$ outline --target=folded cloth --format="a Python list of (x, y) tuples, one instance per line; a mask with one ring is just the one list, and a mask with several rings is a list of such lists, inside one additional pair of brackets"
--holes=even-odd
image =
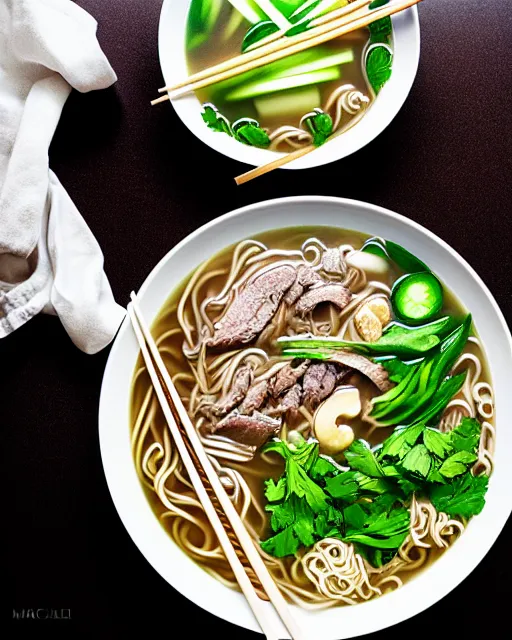
[(115, 301), (103, 268), (103, 255), (92, 233), (55, 175), (49, 170), (48, 149), (63, 107), (72, 87), (82, 92), (109, 87), (117, 78), (96, 40), (97, 23), (89, 14), (69, 0), (0, 0), (0, 338), (6, 336), (41, 311), (58, 315), (73, 342), (86, 353), (96, 353), (112, 340), (126, 312)]

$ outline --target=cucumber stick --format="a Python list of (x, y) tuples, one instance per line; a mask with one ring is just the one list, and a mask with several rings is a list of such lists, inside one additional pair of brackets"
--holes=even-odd
[(232, 102), (247, 99), (266, 94), (309, 85), (311, 84), (337, 80), (342, 76), (339, 67), (331, 67), (287, 77), (275, 77), (270, 79), (254, 82), (238, 88), (225, 95), (225, 101)]
[(321, 101), (320, 91), (317, 86), (310, 86), (290, 90), (273, 94), (256, 97), (253, 101), (259, 117), (263, 119), (275, 117), (278, 118), (284, 118), (300, 116), (311, 111), (320, 105)]

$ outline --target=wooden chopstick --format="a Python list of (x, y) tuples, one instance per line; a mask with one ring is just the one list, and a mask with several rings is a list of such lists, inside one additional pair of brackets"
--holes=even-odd
[(133, 328), (140, 346), (143, 357), (154, 388), (179, 453), (196, 493), (217, 536), (238, 583), (262, 630), (268, 639), (277, 640), (280, 638), (265, 613), (262, 602), (258, 596), (238, 557), (210, 498), (203, 484), (173, 416), (161, 379), (155, 367), (151, 356), (148, 350), (145, 339), (132, 303), (129, 303), (128, 310)]
[[(158, 89), (158, 93), (171, 92), (187, 86), (192, 83), (206, 78), (215, 73), (219, 73), (236, 67), (243, 62), (254, 60), (266, 54), (276, 50), (275, 44), (273, 47), (265, 46), (256, 47), (240, 55), (208, 68), (196, 73), (182, 81), (172, 86), (168, 86)], [(359, 0), (348, 5), (351, 9), (349, 13), (354, 9), (370, 4), (372, 0)], [(283, 38), (283, 43), (287, 44), (291, 41), (295, 41), (296, 35), (291, 37)], [(310, 37), (311, 30), (298, 34), (303, 36), (307, 33)], [(330, 12), (328, 16), (337, 12)], [(269, 38), (273, 37), (274, 33)]]
[(149, 372), (153, 371), (151, 378), (175, 443), (183, 460), (197, 494), (203, 505), (209, 505), (205, 511), (217, 534), (229, 550), (226, 554), (235, 574), (244, 593), (267, 638), (278, 640), (271, 622), (265, 614), (262, 602), (258, 597), (234, 550), (229, 538), (209, 497), (189, 454), (178, 425), (180, 423), (218, 501), (239, 541), (241, 546), (262, 586), (291, 636), (293, 640), (303, 640), (302, 634), (296, 623), (284, 598), (275, 583), (239, 515), (228, 496), (207, 455), (191, 420), (172, 381), (140, 310), (135, 293), (131, 292), (132, 301), (128, 307), (131, 319)]
[[(309, 27), (320, 26), (349, 14), (357, 13), (358, 15), (364, 15), (364, 10), (373, 0), (357, 0), (337, 9), (326, 13), (311, 20)], [(276, 41), (285, 36), (286, 31), (280, 30), (255, 43), (246, 50), (248, 51), (252, 51), (262, 46)], [(295, 26), (307, 20), (307, 16), (293, 25)], [(354, 19), (355, 15), (350, 18)], [(161, 88), (158, 92), (162, 92)]]
[(316, 148), (313, 144), (308, 146), (301, 148), (280, 157), (266, 164), (248, 171), (236, 177), (235, 181), (238, 186), (267, 173), (309, 153)]
[[(169, 99), (173, 99), (209, 85), (214, 84), (270, 63), (341, 36), (354, 30), (364, 27), (378, 19), (389, 16), (406, 9), (416, 4), (422, 0), (400, 0), (384, 7), (370, 11), (362, 17), (354, 20), (350, 20), (351, 14), (292, 37), (281, 39), (277, 42), (242, 55), (193, 75), (184, 82), (174, 86), (164, 88), (168, 93)], [(229, 69), (218, 71), (225, 67), (227, 64)], [(163, 97), (156, 100), (161, 102)]]

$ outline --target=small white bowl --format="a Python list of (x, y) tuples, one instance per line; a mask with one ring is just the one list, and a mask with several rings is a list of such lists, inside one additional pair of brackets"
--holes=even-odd
[[(415, 6), (392, 17), (394, 58), (391, 78), (382, 89), (374, 103), (358, 124), (345, 133), (285, 167), (293, 170), (323, 165), (345, 157), (357, 151), (370, 142), (388, 126), (403, 105), (411, 89), (417, 70), (420, 52), (420, 32), (417, 8)], [(159, 34), (159, 57), (166, 86), (172, 86), (188, 77), (185, 54), (185, 26), (191, 0), (164, 0), (160, 19)], [(282, 154), (273, 151), (247, 146), (222, 133), (217, 133), (208, 129), (201, 116), (201, 104), (194, 93), (172, 101), (174, 109), (185, 125), (201, 140), (212, 148), (233, 159), (256, 166), (266, 164)]]
[[(320, 612), (309, 612), (293, 606), (293, 612), (307, 640), (338, 640), (371, 633), (402, 621), (428, 608), (462, 582), (484, 557), (496, 539), (512, 510), (512, 428), (512, 395), (510, 391), (510, 373), (512, 369), (512, 340), (503, 316), (488, 289), (472, 268), (448, 245), (426, 229), (404, 217), (373, 205), (350, 200), (321, 197), (294, 197), (260, 203), (240, 209), (209, 222), (174, 247), (155, 267), (139, 290), (139, 299), (146, 321), (152, 322), (172, 290), (207, 257), (242, 239), (279, 227), (314, 225), (337, 226), (387, 238), (403, 245), (428, 264), (473, 314), (475, 324), (486, 350), (494, 389), (497, 412), (497, 445), (494, 469), (482, 514), (473, 519), (460, 539), (435, 562), (400, 589), (374, 600), (351, 607), (340, 607)], [(121, 328), (111, 351), (102, 386), (99, 416), (100, 444), (105, 474), (114, 503), (127, 530), (142, 553), (159, 574), (183, 595), (206, 610), (234, 624), (256, 631), (257, 625), (243, 596), (221, 584), (195, 564), (172, 540), (163, 529), (148, 503), (136, 473), (130, 447), (129, 408), (132, 377), (139, 349), (127, 318)], [(269, 615), (275, 615), (271, 605), (266, 603)], [(289, 638), (283, 627), (280, 638)]]

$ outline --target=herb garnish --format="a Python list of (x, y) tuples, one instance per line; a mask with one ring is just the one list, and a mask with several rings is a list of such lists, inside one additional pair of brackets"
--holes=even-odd
[(376, 46), (370, 50), (366, 58), (366, 71), (368, 78), (370, 84), (376, 93), (378, 93), (389, 79), (391, 75), (391, 69), (393, 56), (390, 50), (385, 46)]
[(264, 148), (270, 146), (270, 139), (266, 131), (262, 128), (256, 120), (249, 118), (242, 118), (238, 120), (231, 125), (228, 119), (220, 113), (216, 107), (212, 104), (208, 103), (203, 105), (202, 118), (209, 128), (216, 132), (225, 133), (243, 143), (252, 146)]
[(304, 442), (292, 447), (282, 441), (271, 442), (265, 447), (266, 452), (274, 451), (285, 459), (285, 470), (278, 482), (266, 480), (265, 495), (269, 503), (265, 509), (271, 513), (270, 524), (273, 535), (261, 543), (263, 550), (277, 558), (295, 554), (301, 546), (309, 547), (325, 537), (336, 537), (355, 544), (358, 551), (375, 566), (381, 566), (392, 559), (409, 534), (410, 526), (409, 506), (413, 495), (429, 498), (436, 509), (454, 517), (469, 518), (480, 513), (485, 503), (488, 477), (473, 477), (470, 468), (476, 459), (481, 427), (476, 419), (464, 418), (459, 426), (447, 434), (420, 424), (399, 429), (372, 451), (364, 441), (357, 440), (344, 452), (349, 470), (343, 471), (319, 455), (318, 442)]

